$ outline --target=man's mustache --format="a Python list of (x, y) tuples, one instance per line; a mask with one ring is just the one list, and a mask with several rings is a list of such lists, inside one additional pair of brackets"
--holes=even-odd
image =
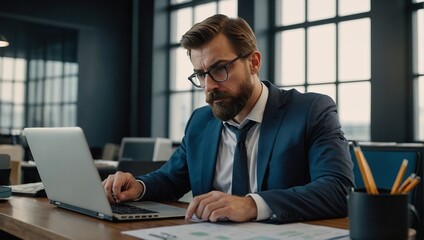
[(229, 97), (229, 95), (227, 93), (219, 91), (211, 91), (213, 92), (209, 92), (206, 97), (206, 101), (208, 104), (212, 104), (214, 101), (222, 99)]

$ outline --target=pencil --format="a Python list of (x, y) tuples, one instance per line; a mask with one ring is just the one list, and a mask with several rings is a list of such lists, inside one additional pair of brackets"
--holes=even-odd
[(361, 160), (360, 160), (361, 158), (359, 150), (358, 151), (356, 147), (354, 147), (354, 151), (356, 156), (359, 168), (365, 187), (368, 193), (371, 193), (370, 187), (369, 180), (365, 172), (364, 167)]
[(418, 185), (420, 181), (420, 177), (417, 177), (413, 179), (405, 188), (402, 192), (403, 193), (409, 193), (412, 189)]
[(391, 190), (391, 194), (396, 194), (402, 179), (404, 175), (408, 164), (408, 160), (406, 159), (403, 160), (398, 173), (394, 183)]
[(356, 141), (353, 141), (354, 148), (354, 152), (358, 162), (359, 168), (368, 194), (378, 194), (378, 192), (373, 176), (366, 159), (359, 145)]
[(414, 173), (412, 173), (401, 185), (397, 190), (396, 193), (398, 194), (404, 192), (404, 189), (416, 178), (416, 174)]

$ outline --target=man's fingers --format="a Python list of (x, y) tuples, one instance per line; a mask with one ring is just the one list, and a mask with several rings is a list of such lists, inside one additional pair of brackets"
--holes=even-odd
[(197, 208), (199, 203), (199, 198), (203, 195), (199, 195), (201, 196), (194, 197), (191, 202), (190, 202), (186, 212), (185, 219), (187, 222), (191, 220), (193, 215), (195, 212)]
[(215, 195), (213, 193), (211, 194), (207, 194), (206, 197), (201, 200), (195, 212), (196, 216), (204, 220), (209, 220), (209, 217), (210, 215), (215, 209), (220, 207), (219, 197)]
[(103, 186), (109, 202), (113, 203), (127, 200), (122, 192), (127, 190), (132, 177), (132, 175), (128, 173), (124, 173), (119, 171), (114, 174), (108, 176), (108, 178), (103, 181)]
[(109, 175), (102, 183), (108, 200), (109, 202), (114, 203), (115, 201), (112, 191), (112, 187), (114, 180), (115, 175)]
[(217, 203), (221, 197), (222, 197), (228, 194), (216, 191), (213, 191), (206, 194), (201, 195), (197, 196), (191, 201), (187, 210), (185, 219), (186, 221), (190, 221), (194, 214), (195, 214), (197, 218), (205, 220), (209, 220), (209, 216), (213, 210), (217, 207), (217, 205), (211, 203)]
[(213, 191), (213, 192), (195, 197), (189, 206), (186, 215), (186, 221), (190, 220), (194, 214), (199, 218), (208, 221), (214, 222), (222, 220), (229, 220), (237, 222), (249, 221), (256, 218), (257, 214), (257, 210), (256, 205), (254, 201), (250, 196), (244, 197), (233, 196), (221, 192)]
[(214, 222), (219, 218), (223, 218), (226, 216), (222, 216), (219, 214), (222, 214), (222, 211), (218, 211), (221, 209), (225, 207), (225, 206), (222, 201), (217, 200), (213, 200), (210, 198), (206, 200), (210, 200), (212, 201), (208, 201), (204, 200), (205, 204), (201, 212), (197, 213), (196, 211), (196, 216), (200, 217), (204, 220), (208, 220)]
[(131, 191), (132, 189), (134, 193), (134, 189), (131, 188), (131, 182), (136, 182), (133, 176), (129, 173), (125, 173), (118, 171), (115, 175), (115, 180), (113, 183), (112, 189), (112, 193), (116, 202), (120, 202), (130, 200), (131, 196)]
[(193, 198), (188, 207), (187, 210), (185, 218), (186, 221), (190, 221), (197, 210), (198, 207), (200, 203), (203, 199), (207, 198), (209, 193), (201, 195), (200, 195)]

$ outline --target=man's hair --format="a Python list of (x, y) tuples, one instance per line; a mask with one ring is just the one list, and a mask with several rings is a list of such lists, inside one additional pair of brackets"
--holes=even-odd
[(192, 28), (183, 35), (180, 41), (182, 47), (186, 49), (189, 56), (191, 57), (191, 50), (200, 48), (214, 39), (217, 35), (222, 34), (226, 36), (235, 53), (239, 56), (245, 55), (257, 50), (256, 39), (254, 33), (248, 23), (243, 18), (230, 18), (221, 14), (216, 14), (192, 26)]

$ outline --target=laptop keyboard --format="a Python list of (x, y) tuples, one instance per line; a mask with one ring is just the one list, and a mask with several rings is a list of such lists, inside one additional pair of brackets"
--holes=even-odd
[(111, 204), (112, 210), (114, 213), (121, 214), (145, 214), (154, 213), (158, 213), (158, 212), (143, 208), (133, 206), (125, 204)]

